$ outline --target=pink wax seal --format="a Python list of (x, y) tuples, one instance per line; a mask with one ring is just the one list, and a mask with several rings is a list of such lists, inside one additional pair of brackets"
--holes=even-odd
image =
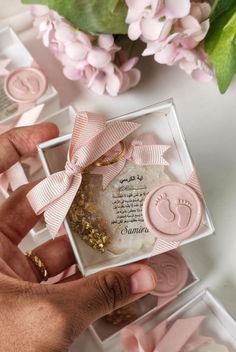
[(6, 95), (12, 100), (18, 103), (31, 103), (37, 101), (45, 92), (47, 88), (47, 80), (43, 72), (37, 68), (29, 67), (24, 68), (20, 68), (13, 71), (6, 77), (5, 83), (4, 87)]
[(159, 238), (166, 241), (181, 241), (193, 235), (200, 225), (202, 217), (202, 207), (201, 202), (196, 192), (189, 186), (178, 183), (170, 183), (162, 185), (148, 194), (144, 202), (143, 209), (143, 214), (145, 223), (150, 232), (151, 232)]
[(184, 259), (178, 251), (174, 250), (151, 258), (149, 261), (149, 265), (156, 271), (158, 279), (158, 283), (156, 289), (151, 293), (158, 296), (163, 297), (169, 296), (168, 297), (177, 295), (181, 289), (183, 289), (187, 282), (189, 274), (189, 271), (186, 263)]

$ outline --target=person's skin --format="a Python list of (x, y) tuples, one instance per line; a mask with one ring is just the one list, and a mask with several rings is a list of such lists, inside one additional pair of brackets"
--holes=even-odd
[[(152, 290), (157, 285), (156, 276), (152, 269), (143, 264), (135, 264), (98, 273), (86, 278), (81, 278), (79, 273), (55, 285), (39, 284), (42, 278), (34, 264), (17, 247), (24, 237), (39, 219), (32, 210), (27, 200), (26, 195), (33, 185), (25, 185), (14, 192), (0, 207), (0, 351), (9, 352), (56, 352), (67, 351), (69, 346), (91, 322), (119, 307), (129, 303), (141, 297)], [(59, 130), (52, 124), (43, 124), (35, 126), (14, 129), (0, 136), (0, 174), (23, 157), (35, 154), (38, 143), (57, 136)], [(68, 268), (76, 262), (66, 236), (63, 236), (42, 245), (34, 250), (45, 264), (51, 277), (55, 276)]]

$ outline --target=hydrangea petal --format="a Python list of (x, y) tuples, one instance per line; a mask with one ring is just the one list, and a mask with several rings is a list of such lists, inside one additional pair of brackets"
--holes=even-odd
[(106, 50), (108, 50), (113, 46), (114, 42), (114, 37), (112, 35), (106, 34), (103, 34), (99, 35), (98, 41), (98, 45), (102, 48)]
[(153, 41), (158, 40), (162, 32), (164, 26), (164, 22), (159, 20), (158, 18), (143, 18), (140, 25), (141, 27), (142, 36), (147, 40)]
[(63, 72), (65, 76), (66, 77), (71, 80), (79, 80), (82, 76), (83, 74), (81, 70), (78, 70), (73, 67), (64, 67), (63, 70)]
[(140, 17), (147, 6), (150, 6), (152, 2), (152, 0), (126, 0), (126, 3), (128, 7), (128, 12), (126, 20), (127, 23), (129, 24), (140, 19)]
[(191, 5), (190, 0), (165, 0), (165, 2), (166, 16), (169, 18), (181, 18), (188, 15), (190, 11), (190, 7)]
[(44, 16), (49, 14), (49, 8), (47, 6), (43, 5), (34, 5), (32, 6), (31, 7), (31, 12), (32, 16), (37, 17), (39, 17)]
[(128, 60), (121, 66), (121, 70), (124, 72), (128, 72), (129, 71), (136, 65), (139, 60), (138, 57), (134, 57)]
[(102, 49), (94, 47), (90, 52), (89, 52), (87, 60), (88, 60), (88, 63), (96, 68), (101, 68), (106, 66), (111, 60), (111, 56), (109, 53)]
[(99, 95), (100, 95), (104, 94), (106, 86), (106, 82), (105, 77), (104, 75), (100, 73), (101, 74), (96, 75), (96, 76), (91, 85), (90, 88), (93, 92)]
[(175, 61), (178, 51), (178, 50), (175, 45), (176, 44), (170, 43), (172, 44), (167, 44), (163, 49), (156, 53), (154, 57), (155, 61), (161, 64), (173, 65)]
[(128, 72), (127, 73), (127, 74), (129, 78), (129, 85), (128, 89), (136, 86), (139, 82), (141, 78), (141, 73), (139, 69), (135, 68), (134, 68)]
[(204, 82), (208, 82), (212, 81), (213, 77), (213, 74), (210, 74), (210, 73), (203, 70), (199, 68), (200, 69), (197, 69), (193, 71), (191, 77), (192, 75), (192, 78), (196, 79), (196, 80)]
[(128, 29), (128, 37), (132, 40), (137, 40), (141, 35), (140, 21), (139, 23), (138, 21), (136, 22), (131, 23)]
[(115, 74), (110, 74), (112, 75), (108, 75), (106, 79), (106, 89), (109, 95), (113, 96), (117, 96), (121, 87), (121, 82), (117, 75)]
[(75, 31), (68, 25), (64, 23), (62, 23), (58, 25), (55, 32), (55, 38), (60, 41), (64, 43), (65, 44), (69, 42), (70, 42), (74, 41), (76, 37), (75, 35)]
[(84, 45), (77, 42), (73, 42), (69, 44), (68, 44), (65, 49), (66, 54), (72, 59), (75, 60), (83, 60), (86, 56), (88, 52), (88, 48)]

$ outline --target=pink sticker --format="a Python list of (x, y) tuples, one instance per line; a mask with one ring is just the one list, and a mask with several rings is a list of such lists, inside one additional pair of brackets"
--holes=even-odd
[(168, 252), (151, 258), (149, 261), (149, 265), (156, 271), (158, 279), (158, 284), (156, 288), (152, 293), (154, 295), (161, 296), (159, 297), (173, 296), (177, 295), (180, 291), (186, 284), (188, 279), (189, 271), (186, 263), (184, 259), (179, 252), (175, 250), (175, 251)]
[(200, 225), (202, 217), (202, 207), (201, 202), (196, 192), (189, 186), (178, 183), (169, 183), (161, 186), (149, 193), (145, 200), (143, 208), (143, 214), (145, 223), (150, 232), (151, 232), (159, 238), (165, 241), (181, 241), (188, 238), (194, 234)]
[(26, 68), (20, 68), (13, 71), (6, 77), (5, 84), (4, 89), (5, 87), (5, 92), (8, 97), (14, 101), (18, 103), (31, 103), (37, 101), (45, 92), (47, 88), (47, 80), (45, 76), (42, 71), (37, 68), (28, 67)]

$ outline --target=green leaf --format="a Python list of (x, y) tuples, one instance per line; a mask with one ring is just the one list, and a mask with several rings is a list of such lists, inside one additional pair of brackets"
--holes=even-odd
[(128, 9), (124, 0), (22, 0), (23, 3), (28, 4), (36, 4), (34, 3), (45, 5), (54, 10), (64, 17), (76, 28), (86, 32), (97, 33), (122, 34), (127, 34), (128, 27), (125, 21)]
[(213, 65), (215, 69), (218, 85), (221, 93), (225, 93), (231, 82), (236, 72), (236, 5), (229, 10), (225, 11), (212, 22), (205, 43), (205, 48)]
[(223, 14), (234, 7), (235, 5), (235, 0), (216, 0), (214, 3), (212, 11), (211, 20), (212, 21), (216, 20), (215, 19)]

